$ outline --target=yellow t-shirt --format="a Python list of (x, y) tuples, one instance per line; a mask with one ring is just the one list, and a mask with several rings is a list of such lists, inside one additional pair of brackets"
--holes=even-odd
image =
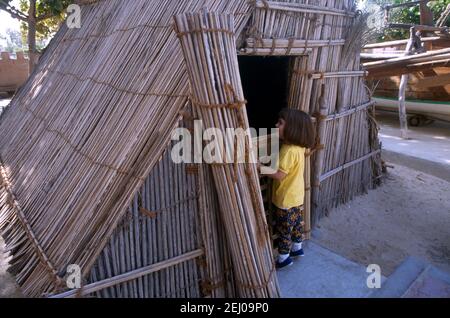
[(304, 204), (305, 190), (304, 174), (305, 152), (306, 149), (298, 146), (290, 145), (283, 145), (280, 150), (278, 165), (278, 169), (287, 174), (287, 176), (282, 181), (274, 180), (272, 201), (274, 205), (281, 209), (289, 209), (300, 206)]

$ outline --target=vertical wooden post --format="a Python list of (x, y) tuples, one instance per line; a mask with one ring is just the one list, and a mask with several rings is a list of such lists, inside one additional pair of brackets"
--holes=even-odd
[[(323, 144), (325, 140), (326, 134), (326, 123), (324, 118), (327, 114), (328, 108), (324, 97), (325, 93), (325, 84), (321, 84), (321, 94), (318, 101), (319, 105), (319, 112), (317, 118), (317, 134), (318, 142), (316, 156), (314, 164), (313, 192), (313, 204), (316, 210), (319, 205), (320, 197), (320, 178), (322, 174), (325, 154)], [(318, 220), (318, 216), (315, 212), (312, 225), (316, 224)]]
[[(406, 90), (409, 78), (409, 74), (403, 74), (401, 78), (399, 89), (399, 112), (400, 120), (401, 138), (408, 139), (408, 127), (406, 107)], [(407, 45), (405, 52), (405, 56), (410, 55), (414, 49), (415, 33), (415, 29), (414, 27), (410, 29), (410, 38)]]
[[(420, 24), (423, 25), (434, 26), (434, 16), (432, 10), (427, 6), (428, 2), (431, 2), (428, 0), (422, 0), (420, 3)], [(424, 32), (423, 31), (422, 36), (432, 36), (434, 32)], [(431, 49), (431, 43), (425, 43), (427, 50)]]
[(432, 26), (434, 25), (434, 21), (433, 13), (429, 7), (428, 8), (427, 3), (430, 1), (428, 0), (422, 0), (420, 3), (420, 24), (423, 25), (427, 25)]
[(305, 192), (304, 215), (304, 220), (305, 224), (303, 229), (304, 229), (305, 240), (310, 240), (311, 238), (311, 228), (312, 230), (311, 223), (311, 169), (311, 155), (309, 155), (305, 157), (305, 176), (304, 174), (305, 182)]
[(407, 121), (406, 104), (406, 89), (409, 78), (409, 74), (404, 74), (403, 76), (402, 74), (399, 90), (399, 114), (400, 120), (401, 138), (404, 139), (408, 139), (408, 125)]
[(389, 23), (389, 15), (390, 11), (389, 8), (385, 8), (385, 13), (384, 20), (386, 27)]

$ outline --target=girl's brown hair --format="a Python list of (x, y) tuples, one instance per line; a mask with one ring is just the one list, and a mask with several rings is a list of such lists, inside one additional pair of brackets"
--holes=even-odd
[(304, 112), (297, 110), (286, 108), (279, 113), (279, 118), (284, 120), (286, 124), (284, 130), (284, 142), (290, 144), (295, 145), (306, 148), (313, 148), (315, 145), (315, 132), (312, 120), (310, 116)]

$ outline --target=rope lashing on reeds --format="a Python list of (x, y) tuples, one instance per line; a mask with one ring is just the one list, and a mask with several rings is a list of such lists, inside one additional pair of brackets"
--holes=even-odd
[(290, 37), (289, 39), (288, 46), (286, 51), (286, 55), (290, 55), (292, 49), (294, 45), (295, 38)]
[[(208, 276), (207, 276), (203, 279), (200, 282), (201, 288), (204, 296), (209, 296), (216, 290), (223, 288), (230, 281), (231, 269), (229, 268), (225, 268), (224, 272), (219, 273), (212, 277)], [(204, 263), (200, 263), (200, 266), (207, 268), (206, 256), (205, 254), (205, 261)], [(200, 257), (197, 261), (198, 263), (199, 261)]]
[(193, 29), (188, 31), (180, 32), (176, 32), (177, 37), (180, 38), (189, 34), (196, 33), (202, 34), (205, 33), (222, 33), (232, 35), (230, 36), (235, 36), (235, 32), (227, 29), (219, 28), (200, 28), (198, 29)]
[(212, 104), (202, 103), (198, 101), (196, 101), (194, 97), (191, 94), (190, 99), (192, 105), (197, 107), (209, 109), (227, 109), (238, 110), (244, 107), (245, 107), (248, 102), (245, 100), (234, 102), (225, 103), (219, 104)]
[[(209, 104), (203, 103), (196, 101), (194, 96), (191, 95), (190, 100), (193, 106), (208, 109), (227, 109), (236, 110), (236, 115), (238, 119), (239, 124), (237, 128), (245, 129), (245, 125), (242, 118), (241, 109), (245, 108), (246, 104), (249, 103), (245, 99), (240, 101), (237, 96), (233, 88), (230, 84), (226, 84), (224, 90), (229, 92), (235, 101), (221, 104)], [(230, 164), (234, 164), (235, 175), (234, 180), (236, 184), (237, 180), (237, 171), (238, 157), (237, 159), (238, 151), (238, 147), (236, 139), (234, 145), (234, 163), (211, 163), (211, 165), (218, 166), (225, 166)], [(250, 155), (249, 150), (249, 141), (246, 137), (244, 146), (245, 148), (245, 162), (249, 164), (249, 159)], [(245, 173), (249, 174), (248, 168)]]
[(169, 24), (165, 25), (145, 24), (141, 24), (128, 28), (124, 28), (116, 29), (110, 32), (103, 34), (92, 34), (82, 37), (75, 37), (63, 38), (61, 42), (62, 42), (63, 45), (75, 41), (87, 41), (93, 39), (104, 39), (109, 37), (118, 33), (133, 31), (137, 29), (169, 29), (173, 28), (173, 25)]
[(157, 211), (151, 211), (142, 207), (140, 207), (138, 211), (147, 217), (152, 218), (150, 219), (155, 219), (157, 217), (158, 213)]
[(237, 279), (236, 280), (236, 284), (240, 287), (246, 289), (253, 290), (257, 291), (258, 290), (266, 289), (271, 282), (272, 279), (274, 275), (275, 272), (276, 274), (276, 268), (274, 262), (272, 265), (272, 268), (270, 272), (268, 277), (264, 280), (264, 282), (258, 285), (250, 284), (248, 284), (241, 282)]
[[(192, 106), (197, 107), (208, 109), (228, 109), (237, 111), (237, 115), (241, 109), (246, 106), (247, 102), (246, 100), (239, 101), (219, 104), (209, 104), (200, 102), (195, 100), (195, 97), (191, 96), (190, 99)], [(234, 158), (233, 163), (229, 163), (217, 162), (210, 163), (210, 165), (217, 166), (221, 166), (234, 165), (234, 175), (233, 179), (236, 184), (237, 180), (237, 166), (238, 162), (237, 157), (238, 147), (236, 139), (234, 145)], [(239, 125), (238, 129), (239, 128), (243, 128), (243, 125)], [(222, 154), (222, 158), (224, 159), (224, 154)], [(247, 151), (247, 148), (244, 150)], [(242, 124), (242, 122), (239, 123)], [(190, 32), (185, 32), (188, 33)]]
[[(26, 103), (22, 104), (26, 111), (28, 111), (35, 118), (39, 120), (43, 125), (45, 131), (52, 133), (58, 136), (67, 145), (76, 153), (84, 158), (93, 165), (96, 165), (116, 172), (119, 174), (132, 176), (134, 178), (143, 181), (145, 181), (146, 178), (132, 174), (129, 171), (118, 168), (110, 164), (105, 163), (98, 161), (92, 157), (85, 153), (77, 146), (73, 144), (65, 134), (58, 130), (59, 129), (54, 129), (50, 128), (51, 124), (44, 118), (39, 115), (34, 111), (28, 107)], [(20, 109), (23, 110), (22, 106)]]
[(190, 175), (198, 175), (199, 171), (199, 168), (197, 164), (190, 164), (192, 165), (187, 165), (186, 168), (186, 173)]
[[(177, 200), (173, 202), (168, 206), (166, 206), (156, 210), (151, 210), (151, 211), (145, 208), (140, 205), (139, 208), (139, 212), (148, 217), (152, 219), (156, 218), (158, 214), (169, 211), (170, 210), (184, 203), (195, 200), (199, 198), (199, 193), (195, 193), (183, 199)], [(127, 223), (122, 225), (127, 226)]]
[(25, 215), (22, 210), (18, 201), (17, 201), (12, 189), (12, 185), (11, 184), (2, 159), (0, 156), (0, 172), (1, 182), (4, 189), (7, 194), (7, 202), (10, 207), (15, 213), (22, 226), (25, 233), (32, 245), (36, 255), (41, 263), (46, 269), (48, 274), (53, 282), (55, 289), (59, 290), (65, 286), (65, 282), (58, 274), (58, 272), (49, 259), (35, 235)]
[(101, 81), (93, 77), (82, 77), (76, 74), (68, 72), (63, 72), (49, 68), (44, 68), (43, 71), (47, 71), (63, 76), (69, 76), (75, 78), (77, 81), (82, 82), (91, 81), (96, 84), (109, 87), (117, 91), (133, 95), (140, 96), (153, 96), (157, 97), (178, 98), (189, 98), (189, 95), (183, 94), (173, 94), (158, 92), (139, 92), (126, 89), (117, 86), (107, 82)]

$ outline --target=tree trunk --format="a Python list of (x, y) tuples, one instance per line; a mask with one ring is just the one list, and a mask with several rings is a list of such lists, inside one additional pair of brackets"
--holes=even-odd
[(28, 15), (28, 35), (29, 57), (29, 74), (33, 73), (34, 68), (37, 63), (39, 57), (36, 48), (36, 0), (30, 0)]
[[(420, 24), (423, 25), (434, 26), (434, 18), (432, 10), (427, 5), (429, 1), (423, 0), (420, 4)], [(426, 37), (427, 36), (432, 36), (434, 32), (422, 32), (422, 36)], [(431, 43), (425, 43), (425, 46), (427, 50), (431, 50)]]
[(427, 6), (427, 3), (430, 1), (425, 1), (425, 0), (420, 3), (420, 24), (422, 25), (426, 25), (433, 26), (434, 24), (434, 18), (432, 10)]

